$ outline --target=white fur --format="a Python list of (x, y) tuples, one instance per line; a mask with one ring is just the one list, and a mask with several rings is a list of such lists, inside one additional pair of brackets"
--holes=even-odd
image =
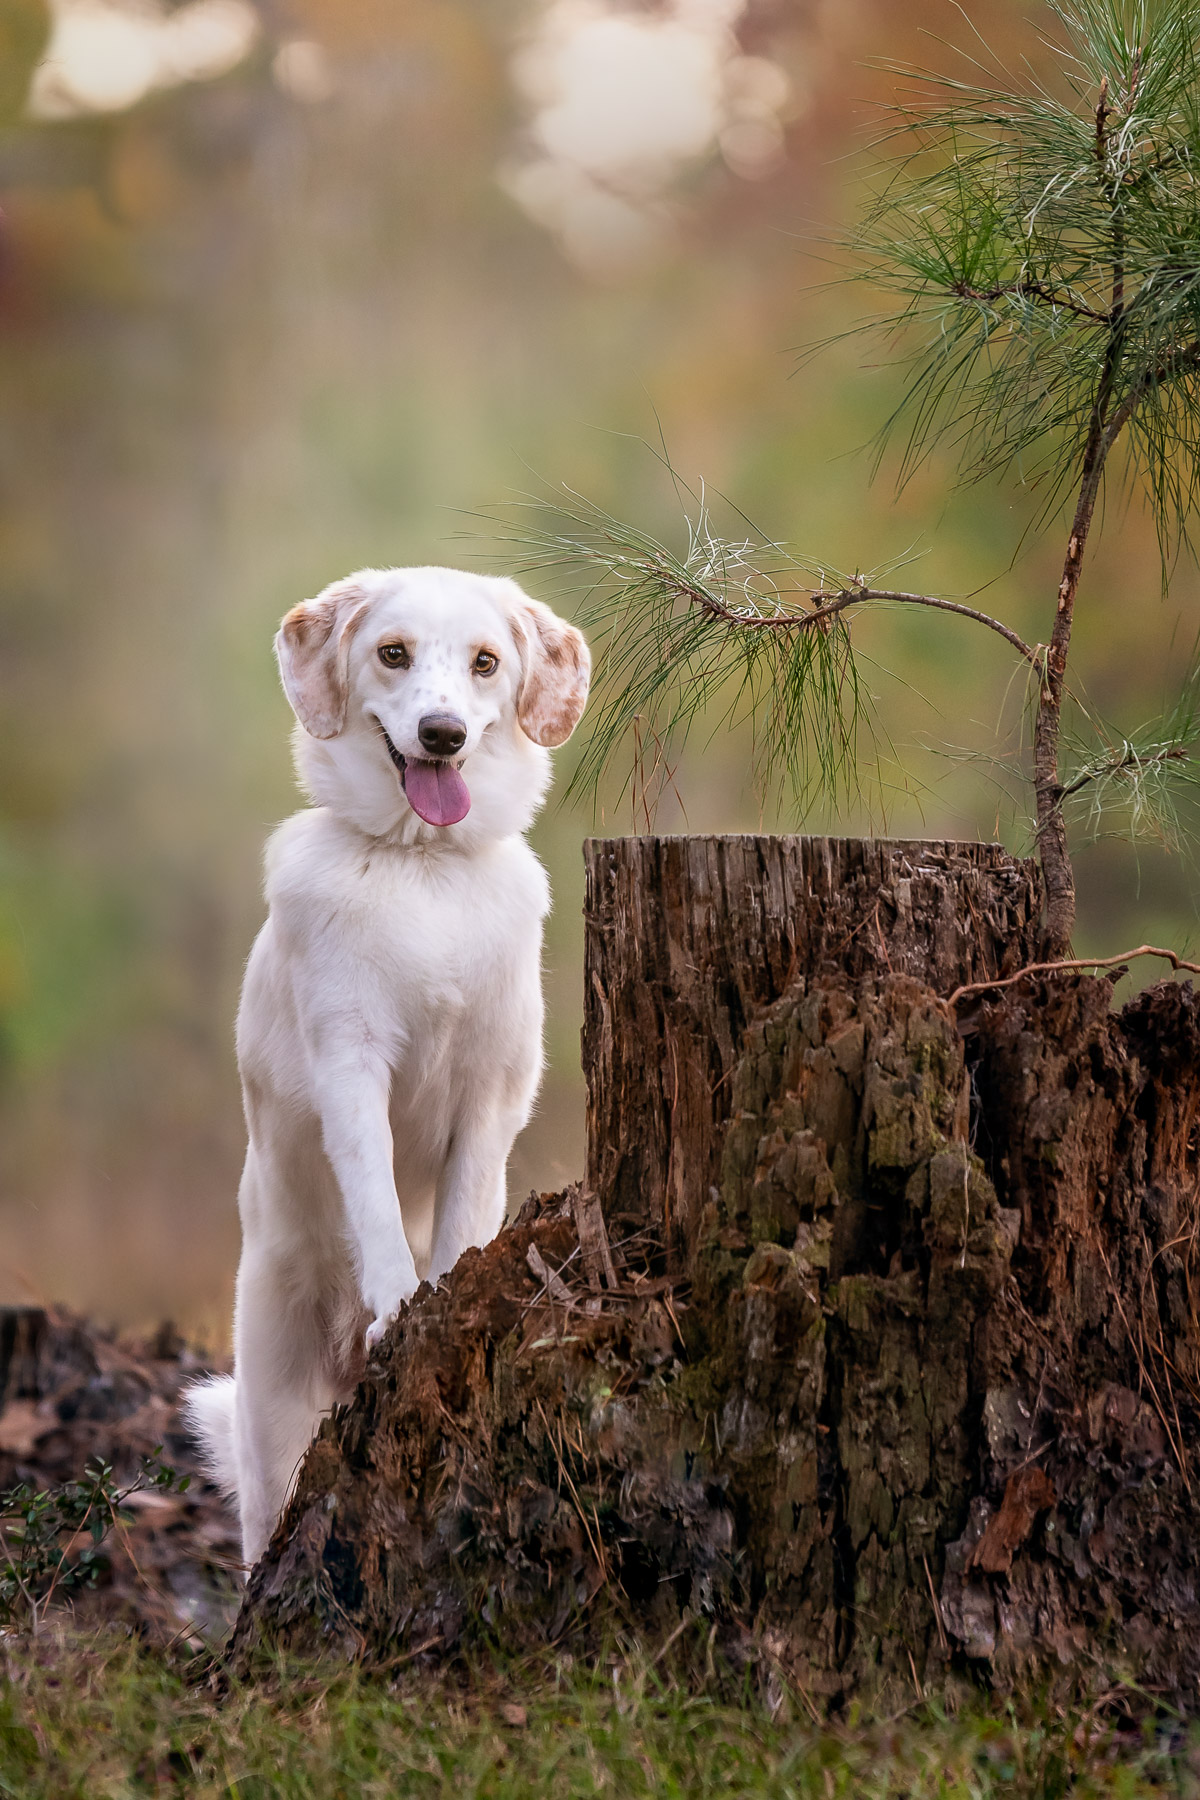
[[(315, 804), (278, 827), (266, 851), (268, 918), (248, 960), (236, 1035), (249, 1139), (239, 1199), (243, 1236), (234, 1321), (235, 1375), (192, 1388), (186, 1407), (214, 1477), (239, 1500), (246, 1563), (262, 1555), (320, 1415), (352, 1389), (365, 1353), (424, 1277), (436, 1281), (468, 1246), (486, 1244), (504, 1220), (506, 1158), (532, 1107), (542, 1065), (541, 933), (550, 898), (545, 873), (523, 837), (549, 785), (549, 755), (527, 735), (535, 696), (544, 714), (574, 678), (575, 697), (542, 742), (558, 742), (572, 728), (587, 689), (587, 652), (581, 638), (511, 582), (440, 569), (362, 571), (289, 615), (276, 643), (290, 699), (322, 736), (297, 728), (294, 745), (300, 780)], [(410, 810), (379, 725), (403, 756), (421, 755), (416, 724), (430, 710), (453, 710), (469, 729), (459, 760), (473, 803), (460, 824), (431, 827)], [(331, 621), (325, 661), (300, 663), (297, 630)], [(557, 648), (569, 641), (575, 673), (538, 657), (539, 633)], [(411, 668), (384, 668), (378, 646), (396, 640), (410, 647)], [(480, 644), (499, 654), (500, 668), (484, 679), (473, 667)]]

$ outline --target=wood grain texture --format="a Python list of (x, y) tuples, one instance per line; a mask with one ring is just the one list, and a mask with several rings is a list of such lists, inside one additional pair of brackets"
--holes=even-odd
[(738, 835), (637, 837), (586, 842), (584, 1068), (588, 1089), (587, 1187), (601, 1195), (609, 1219), (653, 1220), (674, 1248), (686, 1255), (716, 1175), (730, 1084), (748, 1022), (802, 977), (906, 974), (945, 994), (961, 983), (1014, 970), (1037, 956), (1044, 895), (1035, 863), (1015, 860), (997, 844)]

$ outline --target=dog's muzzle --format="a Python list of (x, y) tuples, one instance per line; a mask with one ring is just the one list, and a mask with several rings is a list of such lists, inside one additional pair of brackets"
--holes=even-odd
[[(457, 764), (447, 757), (427, 760), (407, 757), (397, 750), (384, 726), (378, 722), (390, 758), (399, 773), (402, 786), (410, 807), (426, 823), (440, 827), (456, 824), (466, 817), (471, 805), (469, 790)], [(453, 723), (462, 733), (454, 747), (460, 749), (467, 733), (459, 720), (453, 718)], [(453, 715), (440, 715), (449, 722)]]

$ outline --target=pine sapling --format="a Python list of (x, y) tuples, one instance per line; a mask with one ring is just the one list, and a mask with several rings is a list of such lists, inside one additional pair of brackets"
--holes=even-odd
[(654, 777), (664, 780), (693, 720), (716, 700), (753, 716), (761, 775), (786, 777), (799, 799), (854, 772), (857, 726), (866, 704), (849, 621), (868, 606), (918, 606), (976, 622), (1007, 643), (1031, 676), (1033, 829), (1046, 883), (1046, 955), (1069, 954), (1076, 906), (1067, 817), (1125, 802), (1132, 831), (1178, 825), (1178, 796), (1197, 788), (1200, 680), (1194, 673), (1169, 716), (1121, 738), (1090, 715), (1068, 683), (1072, 633), (1085, 558), (1114, 450), (1153, 508), (1165, 573), (1186, 538), (1200, 480), (1200, 23), (1189, 0), (1056, 0), (1049, 70), (980, 84), (906, 73), (904, 94), (876, 148), (878, 181), (851, 246), (851, 277), (891, 297), (888, 309), (840, 336), (882, 331), (903, 375), (900, 397), (879, 435), (879, 451), (899, 440), (902, 485), (934, 450), (953, 452), (961, 484), (1007, 474), (1039, 494), (1041, 527), (1069, 515), (1062, 569), (1043, 641), (1030, 645), (1008, 623), (964, 602), (894, 586), (882, 572), (834, 575), (755, 532), (738, 542), (716, 532), (704, 494), (692, 495), (686, 549), (677, 553), (574, 495), (506, 535), (522, 548), (522, 564), (576, 568), (588, 581), (583, 615), (600, 648), (600, 704), (577, 784), (593, 788), (623, 745), (638, 747), (631, 782), (645, 782), (644, 746), (654, 746)]

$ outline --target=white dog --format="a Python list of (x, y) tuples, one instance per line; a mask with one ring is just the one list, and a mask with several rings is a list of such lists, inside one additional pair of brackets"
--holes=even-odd
[(550, 781), (547, 749), (568, 739), (585, 705), (591, 661), (582, 635), (509, 580), (424, 568), (358, 572), (288, 613), (275, 642), (284, 687), (298, 720), (294, 746), (301, 783), (316, 805), (282, 824), (266, 854), (268, 917), (248, 962), (236, 1035), (249, 1141), (239, 1199), (243, 1236), (235, 1309), (235, 1374), (191, 1389), (187, 1414), (217, 1480), (239, 1500), (246, 1563), (262, 1555), (319, 1417), (354, 1386), (369, 1347), (424, 1277), (435, 1282), (467, 1247), (489, 1242), (504, 1220), (506, 1158), (530, 1113), (542, 1066), (541, 934), (550, 899), (544, 871), (523, 838)]

